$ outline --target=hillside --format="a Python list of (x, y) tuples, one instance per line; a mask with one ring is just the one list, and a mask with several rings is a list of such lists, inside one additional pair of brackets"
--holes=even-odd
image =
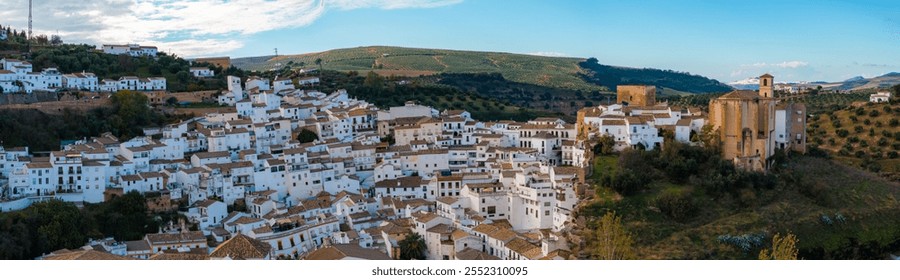
[[(232, 67), (225, 69), (205, 63), (192, 64), (181, 58), (162, 53), (155, 58), (105, 54), (97, 50), (95, 46), (82, 44), (83, 45), (67, 44), (32, 46), (32, 52), (20, 52), (12, 45), (0, 44), (0, 58), (11, 58), (25, 60), (31, 62), (35, 71), (39, 71), (46, 68), (53, 67), (64, 73), (79, 73), (83, 71), (96, 74), (99, 79), (117, 79), (123, 76), (154, 77), (159, 76), (166, 78), (168, 91), (190, 91), (226, 89), (225, 76), (230, 75), (245, 76), (242, 70)], [(189, 71), (190, 66), (206, 66), (214, 70), (216, 75), (210, 78), (197, 78), (192, 76)]]
[(506, 78), (512, 81), (548, 86), (585, 90), (600, 90), (598, 86), (585, 82), (577, 76), (581, 71), (577, 63), (583, 60), (579, 58), (548, 57), (506, 53), (409, 48), (380, 46), (363, 47), (331, 50), (324, 52), (273, 57), (239, 58), (231, 60), (233, 64), (240, 68), (250, 70), (265, 70), (287, 66), (300, 67), (318, 67), (315, 62), (321, 58), (321, 68), (340, 71), (374, 71), (383, 76), (409, 76), (430, 75), (440, 73), (500, 73)]
[(840, 82), (822, 84), (824, 90), (858, 90), (882, 88), (888, 88), (898, 84), (900, 84), (900, 73), (896, 72), (892, 72), (884, 75), (871, 78), (856, 77)]
[(900, 180), (900, 123), (900, 104), (896, 103), (892, 105), (867, 103), (858, 106), (823, 114), (815, 115), (810, 119), (808, 137), (811, 144), (827, 152), (836, 160), (846, 164), (860, 167), (894, 180)]
[[(649, 152), (596, 157), (592, 180), (598, 195), (578, 211), (579, 220), (584, 221), (578, 235), (587, 237), (586, 243), (578, 246), (582, 258), (589, 258), (593, 246), (591, 237), (596, 219), (610, 210), (621, 216), (625, 228), (634, 238), (638, 259), (756, 259), (760, 249), (766, 247), (775, 233), (792, 233), (797, 236), (801, 259), (883, 259), (900, 249), (900, 207), (900, 184), (830, 160), (808, 156), (781, 158), (777, 168), (767, 174), (740, 172), (733, 169), (727, 161), (719, 163), (705, 159), (702, 152), (689, 148), (681, 152)], [(621, 186), (630, 183), (641, 189), (622, 192)]]
[[(507, 53), (374, 46), (331, 50), (323, 52), (295, 55), (253, 57), (232, 59), (233, 66), (247, 70), (264, 70), (279, 69), (284, 67), (303, 68), (321, 67), (328, 70), (345, 71), (374, 71), (383, 76), (406, 76), (411, 77), (441, 74), (471, 74), (500, 73), (504, 79), (512, 82), (588, 92), (599, 91), (615, 91), (615, 86), (621, 83), (658, 85), (668, 95), (679, 95), (693, 93), (722, 92), (730, 91), (730, 87), (713, 80), (700, 76), (668, 70), (644, 69), (610, 66), (597, 64), (595, 59), (591, 60), (580, 58), (539, 56)], [(315, 63), (321, 58), (321, 66)]]
[(636, 84), (653, 85), (664, 88), (691, 93), (724, 93), (732, 90), (731, 87), (716, 80), (710, 79), (702, 76), (668, 70), (644, 68), (643, 69), (612, 66), (600, 64), (597, 59), (593, 58), (579, 63), (580, 67), (587, 70), (582, 76), (585, 80), (614, 90), (616, 86), (625, 84), (630, 85)]

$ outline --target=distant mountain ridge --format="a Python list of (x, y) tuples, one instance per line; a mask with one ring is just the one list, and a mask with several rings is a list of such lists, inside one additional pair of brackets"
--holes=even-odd
[[(857, 76), (838, 82), (826, 82), (822, 81), (808, 82), (802, 82), (802, 84), (806, 84), (821, 86), (826, 90), (859, 90), (877, 88), (888, 88), (894, 85), (900, 84), (900, 73), (896, 72), (891, 72), (883, 75), (871, 78), (865, 78), (861, 76)], [(754, 77), (727, 83), (736, 89), (751, 90), (758, 90), (759, 79)], [(776, 81), (776, 83), (801, 84), (797, 82), (780, 82)]]
[(731, 90), (729, 86), (705, 77), (670, 70), (644, 69), (602, 65), (593, 60), (583, 58), (542, 56), (510, 53), (413, 48), (382, 46), (362, 47), (330, 50), (322, 52), (293, 55), (267, 56), (232, 59), (232, 64), (239, 68), (258, 71), (285, 68), (315, 68), (320, 67), (327, 70), (348, 71), (373, 71), (385, 76), (391, 75), (417, 77), (421, 75), (455, 74), (500, 73), (505, 79), (513, 82), (584, 91), (614, 91), (617, 84), (648, 84), (685, 93), (725, 92)]

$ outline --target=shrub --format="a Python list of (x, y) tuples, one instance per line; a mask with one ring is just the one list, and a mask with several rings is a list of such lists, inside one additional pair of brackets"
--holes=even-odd
[(656, 200), (655, 203), (662, 213), (676, 221), (683, 222), (693, 217), (694, 213), (698, 210), (698, 206), (692, 196), (690, 191), (670, 191), (662, 193)]
[(840, 137), (844, 138), (848, 136), (850, 132), (844, 129), (838, 129), (837, 131), (836, 129), (836, 134)]
[(876, 117), (880, 115), (879, 111), (875, 109), (871, 110), (873, 111), (870, 111), (868, 115), (871, 117)]
[(643, 174), (638, 174), (630, 169), (621, 169), (614, 177), (610, 178), (609, 186), (622, 195), (631, 195), (636, 193), (643, 189), (650, 179)]
[(842, 156), (849, 156), (851, 154), (850, 150), (846, 148), (843, 148), (839, 150), (838, 154)]
[(855, 125), (854, 130), (856, 133), (860, 133), (864, 131), (864, 128), (861, 126), (856, 126)]

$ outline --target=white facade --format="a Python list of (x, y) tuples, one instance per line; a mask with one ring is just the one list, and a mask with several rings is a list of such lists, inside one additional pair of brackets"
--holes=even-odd
[(869, 102), (874, 103), (884, 103), (888, 102), (891, 98), (891, 93), (886, 91), (884, 92), (878, 92), (875, 94), (871, 94), (869, 98)]
[(189, 70), (194, 77), (205, 78), (212, 77), (215, 75), (213, 70), (210, 69), (205, 67), (191, 67)]
[(68, 89), (81, 90), (85, 91), (96, 92), (100, 91), (100, 84), (96, 76), (92, 73), (81, 72), (83, 73), (76, 73), (63, 75), (63, 86)]
[(128, 44), (126, 45), (103, 45), (101, 48), (102, 51), (107, 54), (118, 55), (122, 54), (136, 57), (141, 56), (148, 56), (153, 57), (157, 56), (158, 51), (157, 47), (153, 46), (143, 46), (136, 44)]

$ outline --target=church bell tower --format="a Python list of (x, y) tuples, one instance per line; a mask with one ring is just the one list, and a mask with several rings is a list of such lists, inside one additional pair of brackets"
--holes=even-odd
[(774, 98), (774, 90), (773, 92), (774, 84), (774, 77), (767, 73), (759, 77), (759, 96), (767, 98)]

